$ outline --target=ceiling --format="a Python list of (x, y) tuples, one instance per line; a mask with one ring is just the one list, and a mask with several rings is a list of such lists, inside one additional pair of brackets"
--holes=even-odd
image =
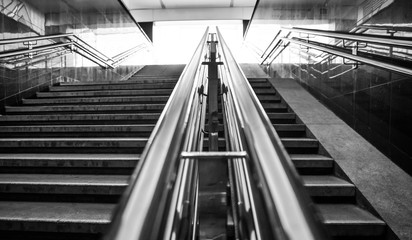
[(218, 8), (241, 7), (254, 7), (256, 0), (122, 0), (126, 5), (129, 9), (133, 10), (152, 9), (168, 9), (187, 8), (185, 9), (192, 8)]
[(62, 0), (26, 0), (27, 3), (44, 13), (49, 13), (64, 12), (70, 9), (74, 9), (80, 12), (86, 12), (99, 10), (116, 9), (121, 9), (121, 5), (119, 4), (117, 0), (72, 0), (68, 1)]
[(243, 20), (250, 19), (257, 0), (122, 0), (122, 1), (132, 14), (136, 21), (141, 22), (172, 21), (210, 20)]

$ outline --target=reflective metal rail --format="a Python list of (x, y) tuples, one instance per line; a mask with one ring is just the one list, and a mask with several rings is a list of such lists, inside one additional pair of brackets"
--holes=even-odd
[(194, 210), (196, 206), (189, 205), (196, 196), (190, 194), (196, 186), (194, 183), (196, 162), (186, 158), (181, 160), (181, 152), (197, 152), (202, 149), (203, 139), (199, 126), (202, 122), (202, 114), (204, 115), (202, 108), (205, 104), (200, 104), (202, 95), (197, 94), (197, 89), (202, 83), (202, 71), (200, 71), (202, 59), (205, 53), (208, 33), (207, 29), (200, 42), (190, 62), (185, 68), (163, 111), (143, 153), (140, 162), (131, 178), (131, 183), (125, 193), (113, 218), (111, 229), (104, 239), (116, 239), (120, 240), (131, 239), (189, 239), (194, 235), (196, 224), (192, 219), (196, 219)]
[(412, 69), (401, 66), (372, 59), (341, 51), (330, 48), (329, 47), (321, 46), (311, 43), (309, 43), (295, 39), (283, 38), (281, 38), (285, 41), (315, 49), (332, 54), (349, 59), (359, 62), (371, 65), (376, 67), (381, 68), (400, 73), (408, 75), (412, 75)]
[(165, 107), (142, 155), (139, 164), (132, 176), (131, 181), (115, 213), (110, 230), (104, 240), (149, 239), (199, 239), (199, 232), (202, 228), (199, 217), (202, 213), (199, 209), (201, 193), (200, 172), (201, 161), (224, 161), (229, 163), (230, 202), (220, 215), (232, 213), (235, 239), (324, 239), (323, 231), (312, 208), (312, 202), (306, 193), (295, 169), (270, 121), (240, 68), (235, 61), (219, 31), (218, 38), (219, 73), (223, 115), (226, 134), (227, 151), (202, 152), (206, 110), (204, 97), (211, 92), (203, 92), (210, 79), (205, 77), (209, 65), (202, 64), (204, 58), (211, 57), (207, 53), (208, 46), (214, 49), (207, 39), (207, 29), (191, 60), (183, 72)]
[[(392, 47), (406, 48), (408, 49), (412, 48), (412, 38), (398, 37), (391, 37), (376, 35), (366, 34), (348, 33), (318, 30), (298, 28), (283, 28), (281, 29), (287, 33), (280, 37), (279, 36), (277, 41), (271, 41), (276, 43), (270, 52), (263, 60), (260, 64), (271, 64), (282, 52), (288, 45), (290, 43), (296, 44), (305, 47), (318, 50), (322, 52), (330, 54), (377, 67), (391, 71), (408, 75), (412, 75), (412, 68), (401, 66), (397, 64), (383, 61), (379, 57), (381, 56), (371, 53), (361, 52), (357, 50), (358, 43), (365, 43), (381, 45)], [(348, 53), (347, 49), (334, 46), (298, 37), (290, 37), (290, 33), (304, 33), (309, 35), (336, 38), (342, 40), (348, 40), (352, 45), (348, 47), (353, 49), (352, 53)], [(280, 36), (281, 34), (276, 35)]]
[[(74, 34), (70, 33), (68, 34), (56, 34), (43, 36), (39, 36), (20, 38), (6, 39), (0, 40), (0, 45), (16, 44), (21, 43), (27, 45), (27, 48), (21, 49), (17, 49), (0, 52), (0, 59), (9, 63), (16, 62), (20, 62), (25, 57), (27, 61), (39, 55), (43, 55), (44, 51), (55, 49), (69, 50), (77, 53), (100, 66), (104, 68), (114, 68), (127, 58), (144, 48), (145, 48), (144, 43), (129, 49), (111, 58), (107, 56)], [(51, 43), (35, 47), (38, 41), (48, 41)], [(29, 59), (25, 56), (29, 56)]]
[(225, 103), (225, 115), (228, 121), (227, 127), (232, 151), (247, 151), (248, 158), (232, 160), (232, 166), (234, 171), (235, 185), (237, 199), (238, 215), (245, 222), (243, 217), (247, 217), (249, 223), (239, 227), (241, 233), (248, 233), (255, 236), (240, 236), (241, 239), (324, 239), (324, 234), (321, 228), (312, 208), (312, 202), (306, 193), (295, 169), (277, 134), (258, 99), (247, 80), (240, 67), (236, 62), (218, 29), (219, 44), (226, 74), (222, 76), (228, 88)]
[(412, 38), (400, 37), (389, 37), (377, 35), (365, 34), (349, 33), (330, 31), (299, 28), (290, 28), (282, 27), (282, 29), (293, 32), (301, 33), (305, 33), (314, 35), (321, 36), (350, 40), (361, 42), (366, 42), (390, 46), (395, 46), (408, 48), (412, 48)]

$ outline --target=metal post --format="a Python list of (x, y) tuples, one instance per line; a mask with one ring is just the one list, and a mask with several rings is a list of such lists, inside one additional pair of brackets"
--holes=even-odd
[[(199, 190), (198, 201), (199, 231), (199, 239), (215, 239), (218, 235), (220, 240), (226, 240), (227, 230), (227, 184), (228, 180), (227, 153), (218, 153), (218, 127), (219, 123), (218, 114), (218, 104), (219, 92), (218, 92), (220, 81), (218, 77), (218, 65), (223, 64), (217, 61), (217, 43), (215, 34), (210, 34), (208, 61), (202, 63), (208, 66), (208, 116), (209, 120), (208, 125), (209, 149), (208, 154), (202, 153), (202, 160), (198, 162), (199, 179), (198, 192)], [(217, 160), (215, 156), (219, 156), (222, 158)]]
[(218, 87), (219, 83), (218, 74), (218, 64), (216, 61), (216, 52), (217, 46), (216, 48), (217, 41), (215, 41), (215, 34), (211, 34), (211, 39), (209, 42), (210, 49), (210, 53), (208, 65), (208, 77), (209, 81), (208, 88), (208, 105), (209, 111), (208, 109), (209, 123), (209, 151), (218, 151), (218, 123), (219, 125), (218, 116)]

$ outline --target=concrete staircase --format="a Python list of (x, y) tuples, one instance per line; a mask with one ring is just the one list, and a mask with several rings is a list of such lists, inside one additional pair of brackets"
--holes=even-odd
[(140, 155), (169, 96), (177, 82), (178, 76), (142, 76), (136, 75), (127, 81), (119, 82), (94, 82), (62, 83), (52, 87), (46, 92), (38, 92), (35, 98), (24, 99), (21, 105), (6, 107), (4, 116), (0, 116), (0, 239), (98, 239), (110, 223), (111, 215), (121, 194), (127, 186), (129, 177), (139, 160)]
[(292, 111), (277, 93), (269, 81), (263, 78), (250, 78), (249, 81), (266, 111), (268, 115), (300, 175), (305, 187), (315, 203), (319, 212), (322, 217), (327, 231), (333, 239), (385, 239), (388, 229), (386, 223), (380, 219), (362, 196), (339, 168), (317, 140), (313, 136), (306, 127)]

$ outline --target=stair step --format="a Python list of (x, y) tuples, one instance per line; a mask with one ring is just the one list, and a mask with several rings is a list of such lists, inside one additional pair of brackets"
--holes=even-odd
[(285, 104), (281, 103), (267, 103), (263, 102), (265, 103), (261, 103), (264, 108), (267, 112), (268, 109), (270, 111), (272, 109), (287, 109), (287, 106)]
[(39, 202), (0, 201), (0, 230), (11, 231), (24, 231), (47, 232), (63, 232), (86, 233), (101, 233), (106, 230), (110, 222), (112, 213), (116, 205), (103, 203), (73, 203)]
[(127, 82), (132, 81), (144, 82), (151, 83), (161, 82), (168, 81), (178, 81), (180, 77), (180, 75), (176, 75), (172, 76), (168, 75), (169, 76), (145, 76), (135, 75), (133, 76), (127, 80)]
[(148, 139), (146, 138), (9, 138), (7, 139), (0, 139), (0, 147), (133, 147), (144, 146)]
[(128, 80), (124, 81), (98, 81), (78, 82), (61, 82), (56, 85), (59, 86), (74, 86), (95, 85), (126, 85), (140, 83), (175, 83), (178, 81), (178, 77), (165, 77), (157, 78), (159, 77), (153, 78), (148, 77), (146, 78), (140, 78), (132, 77)]
[(383, 221), (376, 217), (366, 210), (362, 209), (355, 205), (349, 204), (316, 204), (324, 220), (323, 220), (330, 235), (334, 236), (345, 237), (343, 236), (350, 237), (364, 236), (371, 237), (382, 236), (385, 231), (386, 225)]
[(54, 125), (46, 126), (42, 125), (26, 126), (0, 126), (0, 133), (36, 133), (55, 132), (59, 133), (76, 132), (84, 133), (89, 132), (94, 132), (98, 133), (107, 132), (115, 132), (119, 133), (120, 132), (151, 132), (155, 125), (153, 124), (144, 124), (146, 125), (140, 124), (128, 125)]
[(281, 138), (281, 140), (283, 144), (286, 148), (318, 148), (319, 144), (318, 140), (309, 138)]
[(121, 195), (128, 184), (129, 176), (119, 175), (75, 175), (53, 174), (0, 174), (0, 193), (26, 193), (39, 194), (77, 194), (112, 195)]
[(257, 88), (272, 88), (272, 86), (268, 81), (264, 82), (259, 82), (251, 81), (249, 82), (254, 89)]
[(166, 103), (169, 97), (168, 94), (164, 96), (136, 96), (114, 97), (92, 97), (60, 98), (43, 98), (23, 99), (22, 102), (25, 105), (37, 105), (44, 104), (42, 105), (63, 104), (72, 104), (76, 103), (81, 104), (85, 104), (108, 103), (162, 103)]
[(290, 158), (291, 158), (296, 168), (332, 168), (334, 163), (333, 159), (322, 155), (314, 154), (290, 154)]
[(21, 167), (42, 168), (46, 167), (55, 168), (57, 167), (62, 168), (134, 168), (137, 164), (140, 158), (140, 154), (79, 154), (75, 153), (67, 154), (43, 154), (39, 153), (33, 154), (28, 154), (2, 153), (0, 156), (0, 167)]
[(82, 91), (103, 90), (130, 90), (135, 89), (133, 90), (144, 89), (173, 89), (175, 85), (175, 83), (165, 83), (161, 82), (157, 83), (138, 83), (129, 82), (129, 84), (115, 84), (111, 85), (107, 84), (101, 85), (68, 85), (50, 86), (49, 89), (50, 92), (54, 92), (77, 91)]
[(166, 104), (118, 104), (116, 105), (65, 105), (43, 106), (6, 106), (4, 110), (8, 113), (21, 113), (40, 112), (44, 113), (67, 112), (83, 112), (106, 111), (162, 111), (165, 105)]
[(273, 124), (274, 127), (276, 131), (298, 131), (302, 132), (306, 131), (306, 125), (304, 124)]
[(281, 138), (291, 138), (302, 137), (306, 137), (306, 127), (304, 124), (286, 123), (280, 123), (282, 124), (276, 123), (278, 124), (273, 124), (273, 126)]
[(0, 152), (17, 152), (21, 153), (34, 152), (32, 153), (41, 152), (53, 153), (60, 152), (58, 153), (66, 152), (70, 153), (74, 151), (78, 153), (86, 153), (108, 152), (113, 153), (117, 152), (126, 153), (133, 153), (141, 152), (145, 146), (148, 139), (146, 138), (117, 138), (111, 137), (113, 138), (14, 138), (0, 139)]
[(137, 96), (152, 95), (169, 95), (172, 91), (172, 89), (146, 89), (144, 90), (118, 90), (114, 91), (110, 90), (90, 91), (84, 91), (62, 92), (37, 92), (36, 95), (39, 98), (45, 98), (66, 97), (84, 97), (113, 96), (134, 96), (139, 95)]
[(265, 78), (248, 78), (248, 81), (251, 83), (256, 83), (260, 82), (258, 83), (264, 83), (269, 81)]
[(257, 93), (257, 95), (264, 94), (268, 94), (275, 95), (276, 93), (274, 89), (272, 88), (255, 88), (257, 89), (253, 89), (256, 95)]
[(294, 113), (267, 113), (267, 114), (269, 118), (269, 119), (274, 120), (295, 120), (296, 118), (296, 114)]
[(160, 117), (160, 113), (129, 113), (127, 114), (77, 114), (73, 115), (65, 114), (41, 115), (10, 115), (0, 116), (0, 122), (6, 123), (13, 122), (30, 122), (32, 123), (37, 122), (41, 122), (48, 121), (46, 122), (59, 121), (70, 121), (68, 122), (77, 121), (129, 121), (141, 121), (156, 120)]
[(354, 185), (342, 179), (332, 175), (303, 175), (302, 178), (304, 185), (308, 190), (308, 191), (311, 196), (334, 197), (350, 197), (355, 196), (355, 189)]
[(280, 96), (278, 95), (257, 95), (258, 98), (261, 102), (266, 101), (272, 101), (277, 102), (281, 100)]

